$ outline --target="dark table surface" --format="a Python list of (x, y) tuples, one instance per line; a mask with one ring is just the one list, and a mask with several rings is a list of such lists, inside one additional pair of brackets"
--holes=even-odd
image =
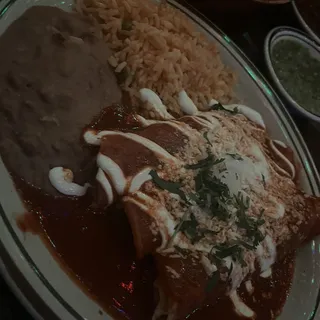
[[(273, 28), (277, 26), (284, 25), (301, 28), (292, 8), (291, 4), (271, 5), (264, 4), (248, 0), (188, 0), (188, 2), (205, 15), (225, 32), (249, 57), (266, 77), (268, 77), (264, 63), (263, 46), (264, 40), (268, 32)], [(32, 317), (25, 310), (14, 296), (2, 278), (0, 276), (0, 320), (32, 320)], [(320, 170), (320, 148), (318, 147), (317, 138), (320, 134), (320, 124), (318, 128), (312, 123), (306, 119), (296, 114), (292, 115), (308, 146), (319, 170)]]

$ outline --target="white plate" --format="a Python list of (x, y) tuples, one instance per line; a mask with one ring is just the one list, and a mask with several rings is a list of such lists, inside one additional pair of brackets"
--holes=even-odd
[[(88, 319), (92, 320), (111, 319), (107, 314), (99, 315), (100, 307), (83, 293), (78, 287), (59, 266), (39, 237), (21, 232), (16, 223), (16, 216), (25, 210), (8, 173), (0, 160), (0, 255), (2, 259), (0, 267), (4, 275), (13, 289), (35, 318), (49, 320), (53, 319), (72, 320)], [(319, 195), (320, 180), (312, 160), (303, 140), (288, 113), (272, 89), (253, 65), (225, 34), (209, 23), (205, 23), (203, 19), (172, 1), (168, 1), (188, 15), (210, 39), (216, 41), (219, 48), (224, 62), (228, 65), (238, 74), (239, 82), (236, 89), (239, 98), (243, 102), (259, 111), (263, 116), (268, 128), (271, 138), (283, 141), (293, 149), (296, 157), (302, 165), (301, 179), (301, 188), (310, 193)], [(318, 296), (320, 284), (320, 255), (319, 250), (320, 240), (316, 239), (300, 249), (297, 258), (293, 285), (281, 316), (281, 320), (305, 320), (313, 319), (318, 305)], [(11, 0), (0, 13), (0, 34), (31, 5), (56, 5), (69, 11), (71, 1), (29, 0)]]
[(320, 44), (320, 39), (312, 29), (307, 23), (304, 19), (300, 13), (300, 12), (295, 2), (296, 1), (292, 1), (292, 5), (295, 13), (299, 21), (306, 32), (319, 44)]

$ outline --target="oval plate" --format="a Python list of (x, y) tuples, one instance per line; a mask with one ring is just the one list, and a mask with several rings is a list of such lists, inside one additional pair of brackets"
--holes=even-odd
[(295, 14), (304, 30), (310, 35), (313, 40), (319, 44), (320, 44), (320, 39), (319, 37), (313, 30), (305, 20), (302, 16), (299, 10), (295, 1), (292, 1), (292, 6)]
[[(15, 293), (36, 319), (91, 320), (110, 319), (109, 315), (99, 313), (100, 307), (83, 292), (68, 276), (48, 250), (40, 237), (27, 233), (21, 232), (16, 223), (16, 217), (25, 212), (25, 208), (4, 165), (0, 159), (0, 243), (1, 271)], [(220, 51), (223, 62), (236, 72), (239, 80), (235, 91), (240, 101), (254, 108), (261, 113), (267, 125), (270, 136), (274, 139), (281, 140), (291, 147), (302, 166), (300, 181), (302, 189), (311, 194), (319, 195), (320, 183), (317, 171), (307, 148), (294, 123), (278, 97), (256, 68), (228, 36), (204, 18), (172, 0), (167, 2), (185, 13), (211, 41), (215, 41)], [(318, 296), (320, 284), (320, 254), (318, 249), (320, 244), (319, 237), (299, 250), (296, 261), (296, 266), (293, 284), (281, 316), (280, 320), (305, 320), (313, 319), (318, 306)], [(28, 8), (34, 5), (46, 5), (57, 6), (67, 10), (71, 10), (72, 1), (28, 0), (11, 0), (0, 8), (0, 34)]]

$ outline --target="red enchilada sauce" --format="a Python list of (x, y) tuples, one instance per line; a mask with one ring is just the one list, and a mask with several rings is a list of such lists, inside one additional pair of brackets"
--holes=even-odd
[[(106, 210), (97, 209), (91, 205), (93, 199), (90, 193), (79, 199), (65, 197), (55, 198), (44, 194), (39, 190), (16, 178), (16, 184), (25, 202), (29, 212), (18, 219), (18, 223), (22, 231), (35, 233), (42, 236), (63, 267), (88, 295), (98, 302), (104, 310), (116, 319), (150, 320), (156, 305), (156, 296), (154, 292), (153, 284), (156, 278), (156, 271), (151, 257), (138, 262), (135, 257), (135, 250), (129, 224), (123, 211), (119, 204), (111, 206)], [(240, 289), (240, 296), (255, 313), (258, 320), (267, 320), (274, 319), (281, 311), (289, 290), (294, 270), (293, 257), (289, 257), (285, 260), (273, 266), (272, 277), (266, 279), (259, 277), (252, 280), (254, 291), (252, 295), (248, 293), (244, 284)], [(226, 296), (211, 304), (196, 311), (188, 318), (192, 320), (216, 319), (221, 318), (230, 320), (242, 318), (236, 314), (231, 300)], [(132, 128), (136, 126), (135, 119), (130, 116), (124, 108), (120, 107), (115, 109), (107, 108), (93, 124), (94, 128)]]

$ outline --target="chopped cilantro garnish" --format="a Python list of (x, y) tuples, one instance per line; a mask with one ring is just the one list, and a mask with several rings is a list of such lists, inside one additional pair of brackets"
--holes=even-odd
[(180, 226), (180, 230), (179, 231), (183, 232), (191, 241), (193, 244), (198, 241), (200, 240), (199, 235), (197, 231), (197, 228), (199, 224), (196, 219), (194, 215), (194, 214), (191, 213), (190, 218), (190, 220), (183, 220)]
[(206, 140), (209, 145), (212, 146), (213, 146), (208, 137), (208, 131), (206, 131), (203, 135), (203, 136)]
[(230, 110), (224, 107), (221, 103), (218, 103), (214, 105), (210, 108), (213, 110), (219, 110), (224, 111), (230, 113), (234, 115), (238, 113), (239, 111), (237, 107), (236, 107), (232, 110)]
[(211, 154), (209, 154), (207, 158), (201, 160), (197, 163), (196, 164), (186, 165), (186, 169), (190, 169), (194, 170), (198, 169), (209, 168), (220, 163), (224, 161), (226, 159), (220, 158), (222, 159), (214, 159), (213, 155)]
[(260, 216), (256, 219), (247, 215), (246, 212), (249, 209), (250, 201), (249, 197), (244, 198), (241, 192), (235, 198), (235, 204), (237, 208), (237, 219), (238, 217), (237, 223), (238, 227), (244, 229), (248, 238), (252, 241), (254, 248), (264, 239), (264, 237), (259, 229), (259, 227), (263, 225), (265, 221), (261, 218), (263, 214), (263, 210), (260, 214)]
[(182, 185), (179, 183), (175, 182), (167, 181), (159, 177), (159, 176), (155, 170), (151, 170), (150, 173), (149, 173), (152, 178), (154, 183), (160, 188), (164, 190), (166, 190), (171, 193), (179, 195), (181, 198), (183, 200), (187, 202), (187, 199), (185, 194), (181, 189)]
[(262, 173), (262, 182), (265, 189), (266, 187), (266, 182), (265, 177)]
[(216, 246), (217, 250), (215, 254), (216, 258), (217, 257), (221, 260), (227, 257), (233, 257), (236, 255), (238, 255), (238, 252), (242, 251), (241, 247), (237, 245), (233, 245), (229, 247)]
[(227, 155), (228, 155), (234, 159), (239, 161), (243, 161), (243, 158), (238, 154), (227, 153)]

